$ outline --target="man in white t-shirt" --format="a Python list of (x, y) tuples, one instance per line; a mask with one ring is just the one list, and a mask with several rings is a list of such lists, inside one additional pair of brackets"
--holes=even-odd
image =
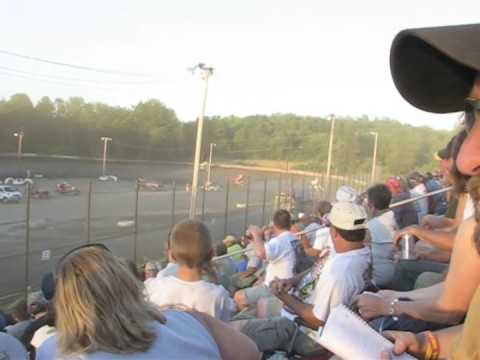
[(291, 222), (291, 214), (286, 210), (280, 209), (275, 212), (273, 218), (273, 227), (274, 237), (268, 241), (264, 241), (263, 236), (263, 231), (259, 228), (255, 226), (251, 226), (248, 231), (253, 240), (255, 251), (258, 257), (267, 262), (264, 284), (237, 291), (233, 297), (239, 309), (243, 309), (251, 305), (255, 305), (259, 299), (271, 296), (269, 286), (272, 280), (277, 279), (287, 279), (293, 277), (298, 254), (301, 249), (301, 244), (294, 234), (290, 232)]
[[(280, 317), (232, 322), (233, 326), (240, 330), (255, 341), (260, 351), (282, 350), (287, 351), (292, 351), (303, 356), (310, 356), (323, 351), (318, 343), (312, 339), (327, 320), (330, 312), (334, 307), (340, 304), (351, 306), (355, 296), (359, 294), (370, 284), (369, 275), (371, 257), (369, 248), (363, 245), (367, 230), (367, 215), (363, 207), (349, 202), (341, 202), (334, 205), (329, 217), (332, 240), (337, 254), (327, 260), (313, 285), (305, 283), (302, 276), (281, 280), (274, 280), (270, 285), (271, 292), (283, 302), (284, 308)], [(296, 325), (291, 319), (297, 317), (297, 323), (301, 324), (300, 331), (296, 332)], [(305, 287), (310, 287), (305, 294)]]
[(325, 226), (327, 222), (325, 217), (331, 210), (332, 206), (330, 202), (326, 201), (319, 201), (315, 207), (314, 217), (314, 221), (309, 224), (303, 231), (305, 234), (300, 237), (301, 242), (305, 251), (306, 255), (317, 258), (320, 253), (323, 249), (320, 244), (318, 241), (320, 237), (323, 241), (323, 236), (318, 234), (324, 234), (326, 233), (329, 238), (329, 229)]
[(394, 249), (393, 238), (395, 233), (398, 229), (394, 213), (389, 208), (392, 196), (390, 189), (384, 184), (377, 184), (370, 187), (367, 191), (367, 200), (369, 209), (372, 216), (368, 223), (368, 227), (370, 235), (371, 245), (373, 260), (373, 278), (376, 285), (382, 287), (388, 285), (393, 279), (395, 268), (394, 257), (395, 247)]

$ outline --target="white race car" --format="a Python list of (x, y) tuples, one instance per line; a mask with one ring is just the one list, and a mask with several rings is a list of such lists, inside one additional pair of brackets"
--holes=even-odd
[(9, 177), (4, 180), (4, 184), (20, 185), (24, 185), (28, 183), (28, 184), (33, 185), (33, 180), (29, 178), (17, 178)]
[(12, 202), (17, 203), (21, 201), (23, 197), (22, 193), (16, 188), (12, 186), (7, 186), (3, 185), (1, 186), (0, 187), (0, 201), (4, 203), (7, 203)]
[(109, 181), (119, 182), (118, 181), (118, 177), (117, 177), (113, 175), (103, 175), (98, 178), (99, 180), (104, 182)]

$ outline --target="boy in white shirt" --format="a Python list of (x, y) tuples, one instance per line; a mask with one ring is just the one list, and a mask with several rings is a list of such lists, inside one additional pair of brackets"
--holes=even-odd
[(193, 220), (188, 220), (175, 225), (168, 241), (168, 247), (169, 257), (179, 266), (176, 275), (152, 279), (145, 283), (146, 292), (151, 302), (163, 307), (174, 306), (181, 306), (208, 314), (223, 321), (229, 321), (232, 315), (236, 310), (235, 304), (224, 287), (202, 280), (204, 270), (211, 267), (211, 261), (213, 254), (212, 242), (210, 234), (207, 228), (203, 223)]
[(251, 305), (255, 305), (259, 299), (272, 296), (269, 290), (269, 286), (272, 280), (277, 279), (285, 279), (293, 277), (296, 261), (299, 253), (302, 249), (299, 241), (294, 234), (290, 232), (291, 222), (291, 214), (286, 210), (280, 209), (275, 212), (273, 218), (273, 227), (274, 237), (265, 243), (263, 237), (263, 232), (258, 226), (251, 226), (248, 231), (253, 238), (256, 253), (259, 258), (267, 261), (266, 273), (264, 283), (260, 285), (237, 291), (233, 297), (239, 309), (243, 309)]

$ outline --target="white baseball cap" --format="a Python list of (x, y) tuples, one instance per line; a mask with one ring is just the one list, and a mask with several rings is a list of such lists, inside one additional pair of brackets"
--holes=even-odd
[(342, 202), (338, 202), (334, 204), (330, 213), (328, 217), (330, 224), (337, 228), (344, 230), (354, 230), (367, 229), (367, 215), (365, 209), (361, 206), (351, 202), (346, 201)]
[(355, 202), (357, 198), (357, 191), (353, 188), (349, 186), (343, 186), (339, 187), (336, 193), (336, 198), (337, 202)]

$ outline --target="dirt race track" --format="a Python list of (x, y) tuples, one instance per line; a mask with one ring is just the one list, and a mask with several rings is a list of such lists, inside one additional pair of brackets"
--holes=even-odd
[[(50, 199), (32, 199), (30, 210), (29, 252), (28, 269), (26, 262), (27, 237), (26, 216), (26, 200), (16, 204), (0, 204), (0, 303), (8, 300), (12, 294), (19, 294), (25, 289), (26, 273), (31, 289), (38, 289), (42, 275), (53, 268), (59, 257), (73, 247), (88, 243), (88, 190), (90, 181), (87, 177), (64, 178), (54, 177), (34, 180), (36, 188), (50, 190)], [(140, 192), (138, 206), (138, 235), (135, 237), (135, 182), (131, 179), (119, 179), (118, 183), (93, 181), (90, 219), (90, 242), (101, 242), (110, 247), (115, 254), (130, 259), (136, 259), (139, 264), (148, 259), (164, 259), (163, 243), (173, 223), (188, 216), (190, 193), (185, 192), (185, 184), (191, 176), (191, 168), (156, 165), (154, 170), (162, 175), (147, 177), (143, 173), (137, 175), (157, 180), (161, 178), (168, 183), (164, 192)], [(286, 179), (280, 184), (278, 174), (250, 173), (250, 190), (248, 196), (248, 208), (243, 205), (247, 202), (247, 188), (231, 185), (228, 197), (228, 219), (224, 218), (227, 201), (225, 182), (237, 175), (238, 171), (214, 170), (214, 180), (223, 186), (222, 191), (205, 193), (205, 201), (200, 191), (197, 213), (208, 225), (216, 241), (220, 241), (226, 231), (237, 235), (243, 232), (246, 223), (262, 224), (262, 213), (267, 221), (273, 212), (273, 199), (281, 187), (285, 191), (288, 185)], [(80, 189), (80, 196), (67, 196), (54, 193), (55, 183), (67, 181)], [(308, 193), (308, 189), (303, 188), (302, 179), (298, 178), (292, 180), (297, 194)], [(177, 183), (174, 203), (172, 180)], [(265, 196), (264, 189), (266, 176), (268, 178)], [(263, 202), (264, 196), (267, 202), (264, 211)], [(19, 190), (26, 191), (21, 185)]]

